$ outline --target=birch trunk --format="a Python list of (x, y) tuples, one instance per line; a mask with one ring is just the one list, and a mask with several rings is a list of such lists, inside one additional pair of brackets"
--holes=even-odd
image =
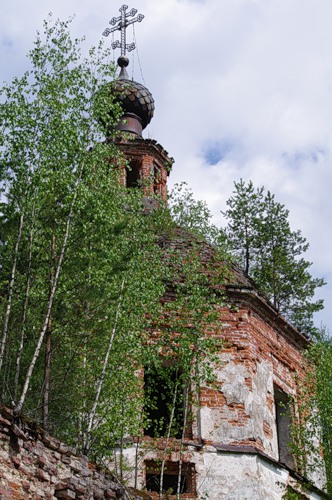
[[(46, 334), (45, 350), (44, 373), (43, 396), (42, 418), (44, 430), (48, 428), (49, 412), (50, 381), (51, 367), (51, 358), (52, 336), (52, 319), (50, 315), (48, 323)], [(55, 253), (56, 238), (53, 230), (51, 245), (50, 272), (50, 288), (54, 280)]]
[(3, 334), (2, 341), (0, 347), (0, 372), (1, 372), (8, 335), (8, 331), (12, 302), (13, 298), (17, 264), (19, 248), (20, 243), (21, 239), (24, 220), (24, 211), (20, 216), (17, 237), (14, 250), (14, 257), (11, 272), (8, 294), (7, 305), (4, 320)]
[(119, 300), (117, 306), (113, 329), (110, 337), (108, 347), (104, 358), (101, 375), (98, 384), (95, 399), (92, 408), (88, 417), (88, 423), (86, 439), (84, 447), (85, 453), (88, 453), (91, 441), (91, 433), (99, 400), (103, 384), (105, 379), (108, 362), (110, 354), (113, 344), (117, 328), (121, 307), (123, 297), (123, 293), (125, 282), (125, 278), (123, 278), (121, 285)]
[(24, 346), (26, 325), (26, 321), (29, 299), (30, 286), (31, 278), (32, 256), (33, 239), (34, 231), (33, 225), (34, 223), (35, 210), (35, 206), (33, 206), (32, 213), (32, 225), (29, 236), (29, 250), (28, 261), (27, 278), (25, 291), (25, 295), (22, 314), (21, 328), (20, 343), (16, 359), (16, 365), (14, 383), (14, 401), (16, 402), (17, 393), (20, 373), (20, 367)]
[(180, 448), (179, 461), (178, 482), (177, 485), (177, 500), (181, 499), (180, 498), (181, 488), (181, 478), (182, 468), (183, 450), (183, 446), (185, 435), (187, 425), (188, 411), (188, 401), (189, 385), (189, 381), (186, 385), (185, 389), (184, 400), (184, 413), (183, 426), (181, 440)]
[(65, 253), (67, 246), (72, 221), (74, 206), (77, 196), (77, 189), (80, 182), (83, 168), (83, 165), (81, 172), (76, 182), (72, 202), (66, 223), (66, 227), (59, 257), (55, 271), (54, 280), (50, 292), (48, 300), (47, 309), (38, 340), (25, 380), (20, 399), (14, 409), (15, 413), (18, 413), (22, 410), (30, 384), (31, 379), (37, 359), (38, 359), (45, 334), (47, 330), (50, 318), (55, 295)]
[(176, 382), (172, 404), (172, 409), (167, 433), (166, 442), (164, 449), (161, 470), (160, 479), (159, 500), (163, 499), (162, 498), (163, 490), (163, 481), (165, 466), (166, 457), (168, 449), (168, 445), (170, 437), (171, 430), (173, 422), (175, 410), (177, 395), (178, 385), (179, 383), (177, 377), (177, 372), (176, 375)]

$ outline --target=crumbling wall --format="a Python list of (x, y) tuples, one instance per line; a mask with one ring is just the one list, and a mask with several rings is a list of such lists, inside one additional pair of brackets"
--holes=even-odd
[[(328, 496), (303, 480), (298, 474), (294, 473), (281, 464), (271, 459), (266, 455), (249, 446), (221, 446), (203, 445), (202, 447), (186, 445), (183, 451), (182, 458), (185, 464), (190, 462), (193, 472), (194, 492), (181, 494), (181, 499), (214, 500), (280, 500), (289, 491), (298, 494), (297, 498), (315, 500), (327, 500)], [(136, 476), (137, 483), (139, 488), (144, 488), (146, 483), (146, 472), (148, 468), (147, 464), (152, 461), (160, 465), (164, 454), (161, 445), (159, 450), (155, 439), (154, 447), (146, 441), (141, 443), (139, 450), (140, 457), (138, 474)], [(132, 483), (135, 475), (136, 451), (133, 447), (124, 450), (128, 470), (132, 470)], [(180, 455), (179, 451), (169, 451), (166, 458), (173, 463), (179, 463)], [(156, 499), (160, 496), (156, 493), (152, 493), (151, 498)]]
[(301, 349), (259, 315), (246, 307), (239, 307), (235, 310), (224, 309), (221, 313), (222, 329), (219, 333), (226, 343), (220, 357), (221, 362), (216, 371), (217, 384), (212, 387), (203, 387), (201, 391), (201, 419), (202, 437), (205, 443), (219, 443), (237, 445), (252, 445), (277, 461), (279, 457), (276, 423), (274, 385), (296, 400), (296, 385), (295, 374), (299, 377), (304, 376), (303, 365), (303, 356)]
[(16, 500), (91, 499), (127, 499), (131, 498), (121, 485), (119, 485), (109, 473), (88, 462), (87, 457), (83, 456), (78, 456), (67, 446), (30, 422), (15, 418), (11, 410), (0, 406), (0, 498), (4, 500)]
[[(246, 304), (238, 302), (236, 308), (220, 308), (221, 327), (212, 333), (225, 341), (220, 356), (220, 364), (216, 364), (216, 380), (200, 389), (200, 409), (192, 407), (192, 438), (186, 438), (181, 458), (183, 463), (190, 464), (194, 472), (195, 492), (184, 493), (182, 498), (193, 498), (215, 500), (257, 500), (279, 500), (288, 492), (298, 494), (299, 498), (315, 499), (327, 498), (323, 492), (315, 488), (323, 488), (325, 483), (323, 463), (315, 478), (310, 476), (315, 486), (311, 488), (304, 486), (305, 481), (287, 464), (280, 461), (278, 445), (278, 434), (275, 405), (277, 388), (296, 400), (296, 377), (304, 377), (305, 365), (301, 341), (279, 328), (278, 324)], [(132, 483), (136, 479), (139, 488), (145, 488), (149, 461), (161, 464), (166, 444), (165, 438), (154, 439), (144, 436), (138, 447), (126, 448), (125, 453), (127, 470), (132, 472)], [(175, 464), (180, 462), (179, 441), (169, 439), (167, 460)], [(138, 459), (138, 473), (134, 474)]]

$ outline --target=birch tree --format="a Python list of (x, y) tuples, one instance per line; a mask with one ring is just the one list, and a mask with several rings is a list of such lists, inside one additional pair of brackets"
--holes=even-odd
[(311, 262), (307, 261), (303, 256), (309, 247), (309, 243), (302, 235), (300, 230), (293, 230), (290, 225), (289, 218), (289, 211), (282, 204), (277, 201), (272, 193), (262, 188), (255, 188), (250, 180), (248, 185), (242, 180), (235, 184), (234, 194), (227, 202), (228, 208), (223, 214), (227, 220), (226, 233), (230, 247), (246, 271), (254, 280), (258, 288), (273, 304), (276, 309), (282, 314), (296, 327), (308, 335), (315, 335), (316, 330), (313, 321), (313, 314), (323, 308), (323, 301), (314, 299), (316, 289), (325, 284), (323, 279), (313, 277), (310, 273)]
[(158, 276), (158, 264), (154, 278), (147, 270), (148, 265), (153, 266), (157, 247), (153, 220), (158, 218), (157, 213), (148, 217), (142, 217), (141, 193), (130, 191), (121, 186), (117, 169), (119, 154), (111, 137), (105, 137), (104, 123), (111, 129), (119, 119), (120, 108), (112, 100), (106, 83), (114, 77), (114, 67), (109, 61), (109, 52), (101, 46), (90, 50), (88, 59), (81, 56), (81, 40), (71, 40), (68, 22), (54, 21), (50, 18), (44, 24), (44, 34), (38, 34), (34, 47), (29, 54), (32, 69), (3, 88), (0, 110), (0, 127), (2, 182), (1, 268), (0, 272), (2, 329), (0, 338), (1, 380), (2, 400), (42, 421), (44, 426), (75, 443), (84, 435), (85, 442), (97, 441), (104, 424), (110, 425), (110, 419), (104, 418), (106, 404), (122, 407), (118, 390), (111, 382), (113, 373), (122, 374), (122, 385), (134, 374), (131, 358), (140, 347), (139, 336), (145, 315), (157, 300), (163, 288)]
[[(105, 133), (104, 124), (110, 129), (118, 122), (121, 111), (108, 92), (108, 83), (114, 76), (114, 68), (109, 62), (109, 53), (101, 46), (91, 50), (87, 59), (80, 57), (81, 40), (71, 40), (68, 23), (48, 19), (29, 54), (32, 69), (3, 88), (0, 108), (1, 222), (0, 310), (2, 323), (0, 342), (0, 381), (2, 401), (41, 422), (46, 429), (93, 457), (108, 458), (117, 447), (123, 450), (128, 436), (141, 436), (144, 401), (140, 371), (145, 366), (161, 366), (160, 350), (167, 350), (178, 361), (182, 397), (192, 375), (202, 380), (208, 375), (203, 362), (197, 369), (198, 360), (210, 359), (208, 354), (213, 342), (204, 336), (205, 324), (215, 313), (215, 297), (205, 263), (201, 267), (199, 251), (193, 243), (185, 253), (165, 250), (162, 234), (177, 231), (169, 212), (159, 199), (157, 209), (146, 214), (142, 202), (143, 193), (137, 189), (127, 189), (119, 181), (119, 154), (112, 137)], [(205, 223), (207, 213), (200, 219), (200, 206), (191, 226), (201, 238), (207, 235)], [(173, 281), (177, 300), (169, 302), (164, 300)], [(156, 328), (163, 328), (164, 335), (154, 342), (151, 335)], [(179, 427), (179, 418), (175, 417), (170, 426), (170, 435)]]

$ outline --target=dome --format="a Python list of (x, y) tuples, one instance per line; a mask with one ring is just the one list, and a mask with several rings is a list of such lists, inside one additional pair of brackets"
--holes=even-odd
[(126, 127), (121, 126), (117, 127), (122, 130), (131, 131), (141, 135), (141, 131), (143, 129), (150, 123), (154, 113), (154, 100), (149, 90), (143, 85), (129, 79), (126, 69), (129, 61), (126, 57), (122, 56), (118, 59), (118, 63), (121, 68), (120, 76), (112, 82), (112, 91), (116, 98), (121, 104), (123, 108), (124, 114), (121, 120), (123, 126), (125, 120), (128, 124), (128, 119), (139, 121), (141, 130), (135, 130), (130, 130), (130, 125)]

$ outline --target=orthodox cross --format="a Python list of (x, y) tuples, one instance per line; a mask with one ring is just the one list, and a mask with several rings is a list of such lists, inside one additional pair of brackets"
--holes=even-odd
[(108, 23), (115, 27), (111, 28), (106, 28), (102, 34), (106, 37), (111, 33), (117, 31), (117, 30), (121, 31), (121, 42), (118, 41), (111, 43), (112, 49), (121, 48), (121, 56), (126, 56), (126, 49), (129, 52), (135, 48), (135, 43), (126, 44), (126, 30), (127, 26), (136, 22), (141, 22), (145, 15), (139, 14), (132, 19), (128, 20), (128, 17), (132, 17), (136, 15), (137, 9), (132, 8), (127, 14), (128, 5), (123, 5), (119, 10), (121, 15), (117, 17), (113, 17)]

